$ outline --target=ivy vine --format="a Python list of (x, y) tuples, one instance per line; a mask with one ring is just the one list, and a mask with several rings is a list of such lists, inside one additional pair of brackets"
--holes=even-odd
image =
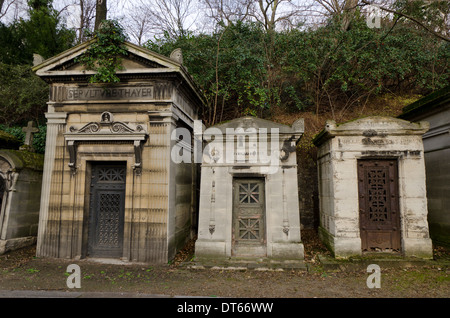
[(97, 39), (77, 60), (84, 65), (87, 69), (96, 71), (96, 73), (89, 78), (89, 82), (94, 83), (116, 83), (120, 81), (119, 77), (116, 74), (117, 71), (123, 69), (122, 62), (122, 56), (124, 56), (128, 53), (125, 47), (124, 42), (128, 39), (123, 28), (116, 20), (103, 20), (98, 30), (88, 33), (89, 37)]

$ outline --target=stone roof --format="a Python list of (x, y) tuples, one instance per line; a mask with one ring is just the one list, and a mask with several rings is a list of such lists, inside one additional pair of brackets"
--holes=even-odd
[(0, 149), (17, 149), (21, 146), (22, 142), (13, 135), (10, 134), (4, 131), (0, 131)]
[(427, 114), (431, 112), (438, 112), (445, 105), (450, 105), (450, 85), (449, 85), (422, 98), (413, 103), (408, 105), (403, 108), (403, 113), (397, 117), (399, 118), (412, 120), (417, 117)]
[(0, 149), (0, 157), (2, 157), (9, 162), (11, 166), (14, 170), (18, 171), (25, 168), (42, 171), (44, 163), (44, 155), (32, 152), (8, 149)]
[(267, 120), (255, 117), (249, 116), (244, 117), (238, 118), (222, 123), (212, 126), (213, 127), (218, 129), (225, 133), (227, 128), (238, 129), (236, 128), (241, 128), (245, 130), (250, 128), (254, 128), (257, 130), (260, 128), (266, 128), (269, 134), (271, 128), (275, 128), (279, 129), (279, 134), (283, 134), (304, 133), (304, 122), (303, 118), (299, 119), (291, 126), (284, 125)]
[[(192, 77), (182, 63), (182, 58), (175, 56), (170, 58), (144, 48), (129, 42), (125, 42), (124, 45), (128, 54), (122, 58), (122, 63), (123, 69), (116, 71), (116, 75), (120, 78), (125, 80), (129, 79), (144, 78), (153, 78), (174, 76), (180, 78), (190, 89), (199, 100), (204, 104), (204, 99)], [(82, 56), (97, 39), (93, 39), (75, 46), (57, 55), (52, 57), (33, 67), (32, 70), (40, 77), (48, 83), (59, 82), (86, 82), (91, 75), (95, 74), (95, 70), (89, 70), (83, 65), (77, 61), (77, 57)]]
[(396, 135), (419, 134), (424, 134), (429, 128), (429, 124), (426, 122), (415, 123), (401, 119), (392, 117), (376, 116), (370, 116), (366, 117), (360, 118), (338, 125), (335, 121), (328, 120), (324, 129), (313, 139), (313, 143), (317, 146), (321, 144), (325, 141), (336, 136), (348, 136), (361, 135), (365, 136), (382, 135)]

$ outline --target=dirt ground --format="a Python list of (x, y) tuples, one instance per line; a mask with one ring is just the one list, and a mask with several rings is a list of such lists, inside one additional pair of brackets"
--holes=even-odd
[(0, 256), (0, 290), (28, 290), (75, 291), (66, 286), (66, 281), (69, 274), (66, 270), (68, 265), (74, 263), (79, 265), (81, 270), (81, 288), (76, 291), (93, 292), (129, 292), (159, 295), (254, 298), (355, 298), (381, 297), (386, 298), (398, 297), (431, 298), (450, 298), (450, 250), (442, 247), (434, 247), (435, 259), (424, 264), (395, 267), (381, 267), (381, 288), (368, 288), (366, 282), (369, 275), (365, 269), (343, 270), (327, 270), (318, 260), (318, 254), (324, 255), (328, 253), (321, 244), (314, 231), (304, 231), (305, 260), (308, 270), (259, 271), (254, 270), (192, 269), (185, 266), (193, 259), (194, 245), (192, 241), (180, 252), (172, 263), (164, 266), (144, 265), (127, 265), (101, 264), (86, 260), (79, 261), (41, 258), (36, 258), (34, 246), (11, 252)]

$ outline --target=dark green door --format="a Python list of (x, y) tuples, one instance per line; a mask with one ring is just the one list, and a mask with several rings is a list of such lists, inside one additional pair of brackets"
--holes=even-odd
[(235, 256), (266, 256), (266, 237), (265, 214), (265, 202), (264, 179), (260, 178), (243, 179), (239, 178), (235, 178), (233, 184), (233, 217), (232, 254)]
[(123, 244), (124, 222), (125, 191), (126, 169), (126, 163), (98, 163), (92, 165), (92, 172), (90, 200), (90, 220), (88, 246), (88, 256), (95, 257), (104, 257), (117, 258), (122, 256)]

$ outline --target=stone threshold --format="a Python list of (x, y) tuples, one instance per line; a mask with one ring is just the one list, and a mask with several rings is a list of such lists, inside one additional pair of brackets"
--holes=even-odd
[(343, 259), (337, 259), (327, 255), (318, 254), (319, 263), (323, 268), (324, 270), (339, 271), (366, 270), (368, 265), (372, 264), (376, 264), (383, 268), (405, 268), (417, 266), (435, 266), (450, 267), (450, 261), (438, 261), (431, 259), (426, 259), (411, 257), (404, 257), (400, 255), (386, 254), (382, 254), (378, 255), (374, 254), (369, 254), (358, 257)]
[(0, 255), (2, 255), (8, 252), (16, 250), (36, 244), (37, 238), (36, 236), (28, 236), (26, 237), (22, 237), (4, 240), (0, 240)]
[(230, 258), (226, 259), (200, 259), (193, 261), (182, 263), (181, 266), (190, 269), (200, 269), (223, 270), (227, 270), (244, 271), (248, 270), (261, 271), (273, 271), (296, 270), (307, 270), (307, 266), (303, 260), (277, 260), (265, 258), (259, 258), (255, 259), (251, 258)]
[(244, 259), (240, 258), (218, 259), (200, 259), (181, 263), (180, 266), (190, 269), (197, 270), (202, 270), (206, 269), (210, 270), (231, 271), (245, 271), (249, 270), (258, 271), (275, 271), (298, 270), (311, 271), (311, 267), (321, 266), (323, 270), (330, 271), (351, 271), (366, 270), (368, 265), (372, 264), (376, 264), (383, 268), (405, 268), (417, 266), (438, 266), (444, 268), (450, 268), (450, 261), (442, 260), (425, 259), (388, 254), (369, 254), (357, 257), (346, 259), (336, 259), (331, 256), (319, 254), (318, 257), (319, 262), (313, 265), (305, 263), (303, 260), (277, 260), (262, 258), (264, 259)]

